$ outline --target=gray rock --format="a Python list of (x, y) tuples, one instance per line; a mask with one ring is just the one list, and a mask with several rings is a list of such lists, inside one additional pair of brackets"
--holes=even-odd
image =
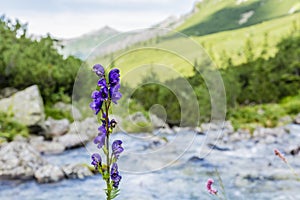
[(8, 88), (5, 88), (0, 91), (0, 98), (6, 98), (11, 96), (17, 92), (18, 92), (18, 90), (14, 88), (10, 87), (6, 87)]
[(293, 122), (296, 124), (300, 124), (300, 113), (295, 117)]
[(37, 182), (42, 183), (47, 183), (56, 182), (61, 180), (64, 178), (64, 174), (62, 170), (57, 166), (51, 165), (47, 165), (40, 167), (36, 172), (35, 170), (34, 176), (37, 181)]
[(167, 123), (166, 122), (155, 115), (154, 114), (150, 114), (150, 118), (153, 128), (157, 129), (162, 128), (167, 128), (169, 127)]
[(147, 119), (142, 112), (137, 112), (133, 114), (128, 116), (128, 121), (129, 119), (132, 123), (136, 124), (141, 122), (144, 123), (148, 123), (148, 120)]
[(57, 109), (61, 110), (65, 112), (69, 112), (74, 119), (75, 120), (79, 121), (82, 120), (82, 115), (78, 108), (77, 109), (74, 105), (68, 104), (62, 102), (58, 102), (52, 106), (56, 109)]
[(80, 121), (74, 121), (70, 126), (70, 128), (68, 134), (74, 134), (79, 136), (80, 137), (92, 139), (98, 134), (98, 130), (99, 124), (94, 116), (89, 118), (84, 119), (86, 120)]
[(92, 176), (93, 174), (87, 166), (80, 164), (70, 164), (62, 167), (62, 169), (66, 177), (70, 179), (75, 179), (77, 178), (82, 179), (89, 176)]
[(31, 147), (28, 143), (16, 141), (2, 145), (0, 151), (0, 177), (8, 178), (13, 179), (28, 179), (33, 177), (35, 171), (40, 167), (46, 164), (46, 162), (35, 149)]
[(62, 144), (65, 148), (66, 149), (70, 149), (83, 146), (90, 140), (88, 136), (83, 134), (68, 133), (68, 134), (58, 137), (54, 138), (54, 141), (59, 143)]
[(62, 144), (58, 142), (50, 141), (30, 141), (30, 144), (39, 152), (43, 154), (58, 154), (62, 153), (65, 149), (65, 146)]
[(60, 136), (68, 132), (70, 125), (70, 124), (69, 120), (65, 119), (58, 120), (52, 119), (50, 116), (45, 123), (46, 128), (47, 126), (47, 131), (46, 135), (50, 137), (59, 136)]
[(4, 112), (11, 113), (12, 113), (15, 120), (20, 123), (26, 125), (30, 127), (32, 127), (32, 131), (33, 131), (37, 130), (42, 131), (44, 126), (44, 121), (45, 117), (44, 110), (44, 104), (37, 85), (32, 85), (34, 86), (29, 87), (22, 91), (16, 93), (10, 97), (9, 98), (1, 99), (0, 102), (0, 110)]

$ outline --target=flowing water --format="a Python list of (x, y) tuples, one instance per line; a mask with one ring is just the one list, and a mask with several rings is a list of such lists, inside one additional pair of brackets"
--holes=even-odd
[[(119, 163), (122, 179), (120, 184), (121, 194), (115, 199), (150, 200), (158, 199), (187, 200), (198, 200), (215, 199), (206, 190), (206, 182), (209, 177), (215, 180), (213, 187), (218, 189), (221, 197), (223, 192), (218, 179), (217, 170), (222, 180), (226, 197), (231, 200), (255, 199), (264, 200), (290, 200), (300, 199), (300, 183), (284, 163), (273, 155), (273, 148), (286, 149), (293, 145), (298, 145), (300, 140), (300, 126), (289, 125), (290, 133), (278, 138), (272, 143), (267, 143), (255, 140), (230, 142), (225, 143), (217, 140), (219, 132), (212, 132), (205, 135), (198, 135), (193, 132), (186, 130), (173, 135), (157, 135), (153, 137), (146, 134), (130, 135), (119, 133), (112, 136), (123, 140), (123, 145), (126, 150), (121, 156)], [(45, 184), (38, 184), (34, 181), (0, 181), (0, 200), (12, 200), (57, 199), (61, 200), (78, 199), (105, 199), (103, 190), (105, 186), (101, 176), (97, 175), (83, 180), (67, 179), (57, 183)], [(49, 162), (60, 166), (71, 163), (90, 163), (89, 154), (97, 150), (91, 142), (86, 147), (67, 151), (60, 155), (44, 156)], [(288, 160), (296, 170), (300, 168), (299, 157), (286, 156)], [(217, 147), (213, 150), (207, 146), (212, 147), (215, 143)], [(169, 142), (165, 143), (166, 138)]]

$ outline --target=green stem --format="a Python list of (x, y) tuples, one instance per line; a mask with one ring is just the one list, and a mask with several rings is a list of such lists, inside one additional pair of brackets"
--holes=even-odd
[(106, 158), (107, 164), (107, 168), (108, 178), (106, 179), (107, 191), (107, 200), (111, 200), (111, 194), (110, 177), (110, 161), (109, 144), (109, 116), (108, 118), (109, 111), (108, 113), (109, 109), (109, 103), (105, 102), (105, 109), (106, 115), (105, 119), (106, 125), (106, 143), (105, 147), (107, 151)]

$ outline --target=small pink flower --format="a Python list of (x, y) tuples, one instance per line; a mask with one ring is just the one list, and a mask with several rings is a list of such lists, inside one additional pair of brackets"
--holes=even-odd
[(283, 154), (277, 149), (274, 149), (274, 151), (275, 155), (279, 157), (283, 162), (287, 163), (287, 161)]
[(217, 190), (212, 188), (212, 183), (213, 185), (214, 181), (213, 179), (208, 179), (207, 182), (206, 187), (209, 193), (215, 195), (217, 195), (218, 190), (217, 192)]

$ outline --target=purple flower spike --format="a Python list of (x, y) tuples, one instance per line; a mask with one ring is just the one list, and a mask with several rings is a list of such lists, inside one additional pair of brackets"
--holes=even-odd
[(113, 163), (112, 165), (111, 172), (111, 179), (113, 183), (113, 187), (118, 188), (119, 184), (120, 180), (121, 182), (122, 176), (119, 175), (117, 163)]
[(93, 155), (92, 153), (91, 159), (92, 157), (92, 161), (91, 164), (94, 165), (95, 169), (97, 169), (99, 164), (100, 166), (102, 161), (102, 160), (100, 155), (98, 153), (94, 153)]
[(112, 152), (116, 159), (118, 159), (120, 155), (124, 150), (125, 149), (121, 146), (122, 142), (121, 140), (115, 140), (112, 145)]
[(97, 74), (97, 76), (101, 77), (105, 75), (105, 72), (103, 66), (99, 64), (95, 64), (93, 67), (93, 71)]

